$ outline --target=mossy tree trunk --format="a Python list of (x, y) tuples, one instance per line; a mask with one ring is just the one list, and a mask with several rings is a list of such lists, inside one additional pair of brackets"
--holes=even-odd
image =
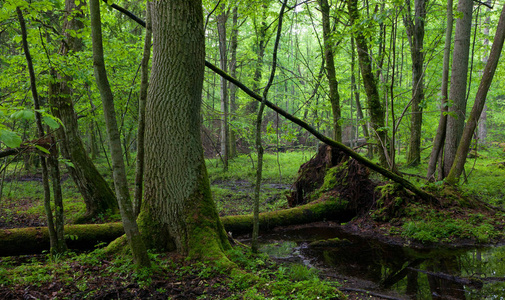
[(406, 25), (410, 48), (411, 48), (412, 70), (412, 92), (411, 115), (410, 130), (411, 134), (407, 156), (407, 164), (413, 166), (419, 165), (421, 157), (421, 145), (422, 111), (421, 105), (424, 100), (424, 51), (423, 47), (424, 41), (424, 33), (426, 13), (426, 0), (414, 0), (414, 17), (412, 18), (410, 11), (410, 1), (407, 1), (408, 6), (407, 11), (407, 16), (403, 19)]
[(90, 10), (91, 29), (92, 37), (93, 59), (94, 70), (96, 81), (101, 97), (111, 155), (114, 183), (121, 216), (128, 242), (132, 252), (135, 263), (139, 266), (149, 266), (150, 264), (146, 248), (142, 239), (136, 222), (130, 197), (128, 187), (124, 162), (123, 160), (120, 136), (117, 125), (113, 96), (107, 76), (104, 59), (101, 27), (100, 6), (99, 0), (89, 0)]
[[(49, 98), (52, 114), (59, 119), (64, 125), (56, 131), (57, 136), (61, 143), (61, 151), (63, 157), (70, 160), (73, 166), (68, 166), (68, 169), (82, 196), (86, 205), (86, 211), (84, 215), (78, 219), (78, 222), (84, 222), (98, 215), (98, 214), (117, 210), (117, 203), (116, 198), (112, 190), (101, 174), (99, 173), (94, 164), (87, 154), (79, 132), (77, 118), (72, 100), (72, 91), (68, 83), (72, 81), (71, 77), (55, 73), (57, 71), (52, 71), (53, 77), (57, 80), (50, 84), (50, 94)], [(69, 52), (75, 53), (81, 51), (82, 47), (82, 39), (70, 33), (81, 31), (84, 26), (82, 22), (84, 15), (83, 10), (84, 2), (77, 6), (74, 0), (65, 0), (65, 19), (63, 27), (65, 39), (61, 44), (59, 54), (63, 56), (67, 56)]]
[(212, 197), (204, 159), (200, 131), (200, 111), (204, 72), (205, 50), (202, 4), (201, 0), (160, 0), (152, 3), (153, 54), (149, 91), (146, 106), (145, 171), (145, 184), (144, 201), (139, 218), (139, 225), (149, 247), (170, 250), (176, 250), (181, 254), (196, 258), (211, 258), (224, 259), (224, 250), (230, 247), (226, 234), (218, 216)]
[[(334, 199), (323, 201), (317, 201), (293, 208), (259, 214), (259, 226), (261, 230), (267, 231), (279, 226), (299, 225), (313, 222), (334, 220), (338, 222), (347, 222), (355, 216), (355, 208), (349, 208), (349, 202), (341, 199)], [(7, 256), (25, 254), (37, 254), (49, 249), (49, 239), (47, 227), (30, 227), (28, 228), (0, 229), (0, 256)], [(70, 237), (67, 242), (70, 249), (93, 250), (98, 243), (105, 242), (110, 242), (124, 235), (122, 223), (109, 223), (105, 224), (65, 225), (65, 233)], [(253, 215), (241, 215), (237, 216), (227, 216), (220, 219), (225, 229), (234, 235), (250, 233), (253, 225)]]
[(384, 127), (385, 125), (385, 111), (381, 102), (377, 84), (377, 80), (374, 75), (367, 42), (363, 30), (367, 30), (361, 24), (359, 20), (358, 4), (358, 0), (349, 0), (347, 3), (350, 17), (351, 25), (354, 26), (353, 32), (354, 32), (356, 43), (360, 68), (364, 86), (368, 102), (368, 109), (370, 116), (371, 126), (374, 130), (373, 134), (380, 150), (379, 151), (379, 161), (381, 166), (388, 168), (389, 164), (387, 153), (389, 153), (389, 141), (387, 131)]
[(340, 96), (338, 90), (338, 82), (336, 78), (336, 74), (333, 49), (334, 49), (334, 40), (331, 38), (333, 34), (330, 25), (330, 7), (327, 0), (318, 0), (322, 15), (323, 39), (324, 43), (323, 47), (325, 60), (326, 75), (329, 83), (329, 98), (332, 110), (333, 118), (333, 139), (340, 142), (342, 141), (342, 130), (340, 124), (341, 115), (340, 100)]
[[(351, 37), (351, 95), (352, 98), (353, 96), (356, 104), (356, 109), (357, 119), (358, 123), (364, 119), (363, 111), (360, 100), (360, 93), (359, 89), (356, 84), (355, 67), (355, 58), (356, 54), (355, 45), (355, 41), (354, 37)], [(363, 133), (366, 139), (369, 139), (369, 135), (368, 126), (366, 123), (362, 123), (362, 129)], [(370, 155), (373, 153), (369, 147), (368, 154)], [(359, 77), (359, 69), (358, 71), (358, 79)], [(360, 136), (356, 136), (357, 139)]]

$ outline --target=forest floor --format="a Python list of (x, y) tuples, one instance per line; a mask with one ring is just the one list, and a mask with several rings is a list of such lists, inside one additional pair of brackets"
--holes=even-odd
[[(369, 283), (337, 274), (312, 273), (308, 268), (294, 271), (280, 261), (263, 258), (237, 259), (236, 264), (246, 263), (244, 270), (261, 275), (260, 284), (232, 277), (225, 271), (170, 255), (152, 254), (154, 260), (166, 266), (149, 272), (149, 276), (133, 270), (132, 262), (98, 254), (82, 254), (72, 257), (49, 259), (47, 254), (0, 258), (0, 299), (80, 299), (84, 298), (101, 299), (248, 299), (245, 290), (252, 291), (259, 298), (291, 299), (298, 293), (314, 293), (314, 289), (307, 292), (307, 285), (323, 291), (328, 286), (342, 290), (348, 299), (403, 299), (395, 291), (368, 290)], [(443, 244), (456, 247), (496, 242), (504, 237), (492, 229), (503, 229), (503, 212), (496, 219), (496, 212), (483, 209), (466, 210), (452, 206), (426, 210), (426, 206), (409, 203), (407, 210), (396, 216), (394, 197), (389, 197), (381, 207), (376, 207), (375, 214), (360, 215), (348, 223), (335, 225), (350, 233), (384, 241), (391, 244), (402, 244), (408, 241), (412, 246), (427, 247)], [(40, 175), (25, 174), (7, 177), (2, 186), (3, 196), (0, 200), (0, 229), (45, 226)], [(210, 169), (212, 191), (220, 216), (250, 213), (252, 208), (252, 184), (250, 168), (238, 168), (248, 173), (226, 176)], [(504, 206), (503, 176), (505, 171), (486, 161), (480, 180), (465, 187), (464, 194), (487, 200), (492, 206)], [(262, 187), (261, 211), (271, 211), (289, 207), (286, 198), (291, 191), (296, 171), (286, 171), (283, 176), (269, 176), (267, 168), (267, 177)], [(62, 179), (65, 192), (65, 215), (69, 224), (83, 209), (83, 204), (72, 182), (67, 176)], [(97, 217), (94, 223), (104, 223), (119, 220), (119, 215)], [(290, 281), (289, 291), (275, 284)], [(440, 187), (436, 182), (428, 187), (436, 191)], [(328, 284), (319, 286), (321, 279), (327, 280)], [(302, 282), (306, 287), (296, 286), (296, 282)], [(278, 166), (272, 163), (271, 169), (276, 170)], [(298, 170), (299, 164), (294, 163), (294, 170)], [(320, 299), (338, 299), (335, 297), (324, 297)], [(405, 202), (397, 205), (405, 208)], [(13, 278), (1, 278), (7, 274)], [(298, 278), (300, 271), (303, 278)]]
[[(25, 267), (25, 271), (35, 269), (27, 274), (22, 271), (15, 271), (9, 274), (16, 283), (8, 283), (11, 279), (0, 279), (0, 299), (81, 299), (85, 298), (98, 299), (246, 299), (242, 295), (247, 285), (241, 287), (227, 273), (169, 254), (158, 255), (155, 259), (161, 262), (171, 261), (172, 265), (149, 273), (149, 279), (143, 278), (132, 269), (131, 261), (122, 266), (120, 261), (110, 256), (98, 256), (82, 254), (73, 254), (53, 260), (47, 254), (42, 254), (0, 258), (0, 269), (13, 270)], [(4, 197), (0, 203), (0, 229), (45, 226), (45, 216), (41, 208), (42, 200), (36, 197)], [(252, 186), (248, 181), (218, 180), (212, 185), (221, 216), (232, 214), (247, 214), (252, 206)], [(310, 273), (306, 276), (311, 280), (324, 280), (344, 290), (343, 294), (349, 299), (402, 299), (392, 296), (396, 292), (386, 291), (374, 294), (366, 290), (370, 283), (334, 274)], [(265, 182), (263, 189), (262, 211), (269, 211), (288, 207), (285, 196), (290, 188), (290, 184), (276, 182)], [(269, 274), (267, 278), (273, 282), (282, 282), (288, 275), (279, 273), (278, 269), (286, 268), (286, 261), (262, 258), (266, 261), (257, 265), (254, 272)], [(9, 179), (5, 182), (27, 186), (28, 194), (42, 192), (30, 185), (40, 183), (39, 175), (24, 175), (15, 179)], [(291, 299), (288, 295), (297, 295), (297, 290), (284, 291), (284, 295), (272, 295), (280, 291), (272, 291), (268, 288), (258, 288), (255, 292), (259, 299), (274, 297), (274, 299)], [(66, 202), (69, 210), (76, 210), (75, 206), (79, 207), (80, 198), (68, 198)], [(106, 223), (112, 221), (118, 221), (117, 216), (98, 218), (94, 223)], [(340, 299), (337, 297), (324, 297), (323, 299)], [(345, 280), (346, 284), (337, 283)], [(300, 279), (288, 280), (295, 282)], [(313, 299), (309, 296), (303, 299)], [(66, 178), (63, 183), (68, 183)]]

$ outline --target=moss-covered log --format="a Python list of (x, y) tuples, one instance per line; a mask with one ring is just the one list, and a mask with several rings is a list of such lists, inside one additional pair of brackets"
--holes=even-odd
[[(41, 253), (45, 250), (49, 250), (49, 236), (47, 227), (30, 227), (26, 228), (4, 229), (0, 230), (0, 256), (23, 255)], [(67, 246), (71, 249), (89, 250), (94, 249), (96, 245), (103, 242), (108, 243), (120, 236), (124, 233), (122, 223), (109, 223), (107, 224), (96, 224), (74, 225), (65, 226), (65, 234)]]
[[(347, 201), (336, 199), (330, 199), (323, 201), (318, 201), (294, 208), (260, 214), (260, 226), (261, 230), (268, 230), (278, 226), (296, 225), (325, 220), (337, 220), (343, 222), (349, 221), (355, 214), (354, 210), (349, 210)], [(23, 255), (41, 253), (45, 250), (49, 250), (49, 237), (46, 227), (31, 227), (27, 228), (4, 229), (0, 231), (0, 256)], [(89, 250), (94, 249), (96, 245), (102, 242), (108, 243), (124, 234), (123, 228), (121, 223), (109, 223), (103, 224), (70, 225), (65, 227), (66, 239), (67, 244), (70, 249)], [(220, 218), (227, 232), (231, 232), (235, 235), (252, 232), (252, 215), (244, 215), (242, 216), (229, 216)]]
[[(355, 216), (355, 212), (348, 209), (348, 201), (337, 199), (329, 199), (324, 201), (317, 201), (304, 205), (293, 208), (271, 212), (261, 213), (259, 217), (260, 227), (261, 230), (270, 230), (277, 226), (283, 226), (303, 224), (319, 221), (328, 220), (334, 220), (342, 222), (347, 222)], [(230, 232), (236, 235), (250, 232), (252, 228), (253, 215), (241, 215), (239, 216), (229, 216), (220, 218), (227, 232)]]

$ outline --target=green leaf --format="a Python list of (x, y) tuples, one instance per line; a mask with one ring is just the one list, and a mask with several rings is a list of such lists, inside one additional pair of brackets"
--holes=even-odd
[(59, 157), (58, 161), (70, 167), (75, 168), (74, 164), (68, 159), (60, 158)]
[(12, 119), (21, 120), (19, 119), (28, 120), (34, 120), (35, 115), (33, 111), (31, 110), (19, 110), (21, 111), (14, 112), (11, 116)]
[(19, 147), (22, 141), (20, 136), (10, 130), (0, 129), (0, 141), (2, 141), (6, 146), (11, 148), (15, 148)]
[(48, 154), (50, 154), (49, 150), (39, 145), (35, 145), (36, 148), (42, 152)]
[(57, 120), (57, 119), (52, 116), (48, 115), (44, 115), (43, 118), (44, 123), (48, 125), (51, 129), (56, 129), (60, 127), (60, 123)]

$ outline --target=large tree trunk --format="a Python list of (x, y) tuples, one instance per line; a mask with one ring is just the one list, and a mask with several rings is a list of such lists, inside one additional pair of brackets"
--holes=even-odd
[(332, 31), (330, 27), (330, 7), (327, 0), (319, 0), (319, 5), (321, 10), (322, 16), (323, 37), (324, 45), (323, 44), (327, 79), (329, 83), (329, 98), (333, 115), (333, 139), (340, 142), (342, 141), (342, 130), (339, 122), (341, 117), (340, 100), (338, 89), (338, 82), (336, 79), (336, 73), (334, 59), (333, 48)]
[(387, 130), (385, 130), (385, 111), (383, 106), (381, 103), (376, 79), (374, 76), (372, 68), (372, 63), (369, 54), (367, 42), (359, 23), (359, 14), (357, 6), (357, 0), (348, 0), (348, 9), (349, 11), (351, 24), (357, 27), (353, 30), (354, 32), (358, 54), (358, 56), (363, 82), (367, 96), (371, 125), (374, 131), (373, 135), (375, 136), (379, 149), (379, 161), (381, 166), (388, 168), (389, 164), (387, 157), (387, 153), (389, 153), (389, 144)]
[(144, 202), (139, 219), (139, 223), (149, 247), (177, 251), (182, 254), (197, 258), (224, 258), (223, 250), (230, 248), (226, 234), (218, 216), (212, 197), (204, 159), (200, 131), (200, 111), (204, 72), (205, 52), (202, 4), (201, 0), (160, 0), (152, 3), (153, 56), (148, 99), (146, 105), (145, 182)]
[[(448, 84), (450, 64), (451, 47), (453, 23), (453, 0), (447, 0), (447, 7), (446, 28), (445, 37), (443, 69), (441, 83), (441, 104), (440, 108), (441, 112), (439, 119), (439, 123), (433, 145), (428, 165), (427, 176), (428, 180), (433, 181), (437, 163), (442, 155), (442, 151), (444, 147), (444, 142), (446, 133), (447, 117), (447, 113), (448, 109), (447, 105), (448, 93)], [(438, 177), (442, 177), (441, 173)]]
[[(61, 120), (63, 126), (56, 131), (57, 136), (60, 141), (62, 156), (71, 161), (73, 166), (68, 166), (68, 169), (82, 196), (86, 205), (86, 213), (76, 221), (79, 222), (84, 222), (96, 216), (101, 213), (117, 210), (117, 202), (114, 193), (108, 184), (98, 171), (87, 154), (79, 132), (77, 119), (72, 100), (72, 91), (68, 84), (73, 79), (68, 76), (57, 74), (57, 81), (50, 84), (50, 95), (49, 99), (53, 115)], [(77, 7), (74, 0), (66, 0), (65, 3), (66, 18), (63, 26), (66, 41), (61, 43), (59, 54), (64, 56), (68, 55), (68, 51), (77, 52), (82, 50), (82, 40), (69, 32), (80, 31), (84, 26), (81, 20), (84, 16), (82, 9), (84, 4), (83, 2)]]
[(421, 145), (422, 111), (420, 105), (424, 99), (424, 54), (423, 50), (424, 32), (426, 12), (426, 0), (415, 0), (415, 16), (413, 20), (410, 15), (410, 1), (408, 1), (408, 14), (405, 20), (411, 50), (412, 66), (412, 93), (411, 116), (411, 124), (410, 128), (411, 134), (407, 157), (407, 165), (416, 166), (420, 163)]
[(450, 102), (447, 121), (446, 134), (444, 152), (444, 173), (444, 177), (448, 174), (456, 157), (456, 152), (460, 141), (464, 126), (466, 111), (466, 98), (468, 66), (472, 16), (473, 4), (473, 0), (459, 0), (457, 12), (462, 16), (457, 19), (455, 32), (453, 56), (450, 85), (449, 100)]
[(91, 29), (92, 37), (93, 61), (94, 71), (97, 85), (101, 96), (104, 115), (105, 119), (113, 169), (114, 184), (122, 220), (125, 231), (133, 256), (135, 263), (139, 266), (149, 266), (150, 264), (147, 252), (139, 231), (130, 198), (122, 152), (121, 142), (116, 119), (113, 95), (109, 84), (105, 67), (102, 38), (100, 10), (100, 5), (99, 0), (89, 0), (90, 10)]
[(505, 35), (505, 7), (504, 5), (500, 18), (491, 50), (476, 96), (475, 102), (463, 133), (460, 143), (458, 147), (453, 165), (445, 181), (450, 184), (456, 184), (462, 174), (474, 132), (485, 104), (487, 94), (495, 73), (503, 46)]
[[(223, 167), (224, 171), (228, 171), (229, 145), (229, 135), (228, 112), (228, 83), (225, 79), (221, 77), (220, 80), (221, 112), (221, 157), (223, 161)], [(223, 71), (227, 72), (227, 48), (226, 25), (228, 17), (228, 13), (225, 11), (225, 7), (226, 6), (222, 5), (222, 10), (221, 14), (217, 16), (217, 25), (219, 41), (220, 66)]]

